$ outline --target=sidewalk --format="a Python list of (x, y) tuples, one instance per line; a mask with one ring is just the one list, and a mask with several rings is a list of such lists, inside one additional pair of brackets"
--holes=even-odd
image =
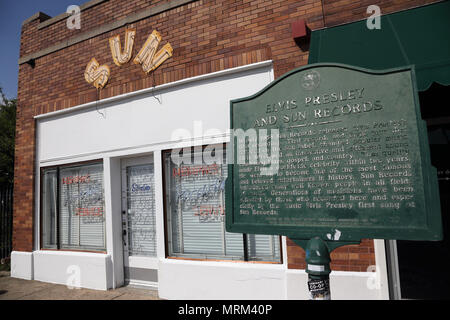
[(67, 286), (47, 283), (36, 281), (11, 278), (9, 272), (5, 271), (0, 271), (0, 300), (159, 300), (158, 293), (154, 290), (129, 287), (122, 287), (117, 289), (105, 291), (101, 291), (86, 289), (69, 289)]

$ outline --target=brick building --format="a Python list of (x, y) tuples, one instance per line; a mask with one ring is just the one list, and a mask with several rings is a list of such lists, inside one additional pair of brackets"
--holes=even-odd
[[(15, 163), (14, 220), (12, 276), (99, 289), (115, 288), (127, 282), (157, 288), (162, 298), (218, 298), (307, 299), (304, 250), (285, 237), (249, 235), (244, 246), (241, 234), (226, 234), (219, 207), (223, 201), (223, 189), (218, 186), (226, 176), (225, 168), (207, 168), (211, 174), (202, 174), (193, 166), (185, 178), (169, 160), (170, 151), (186, 147), (228, 143), (229, 100), (251, 95), (290, 70), (315, 62), (338, 62), (376, 69), (421, 63), (425, 60), (441, 62), (435, 68), (448, 68), (449, 54), (447, 43), (437, 58), (434, 51), (416, 61), (408, 46), (381, 52), (366, 52), (363, 41), (359, 42), (361, 51), (345, 55), (334, 53), (345, 50), (339, 44), (350, 46), (365, 36), (368, 5), (376, 5), (382, 10), (381, 31), (370, 31), (379, 35), (392, 37), (397, 29), (389, 27), (395, 20), (409, 21), (426, 10), (442, 13), (433, 23), (449, 26), (440, 20), (443, 13), (450, 15), (448, 3), (432, 0), (364, 1), (290, 0), (220, 1), (186, 0), (144, 1), (91, 0), (80, 7), (80, 28), (68, 28), (68, 20), (75, 18), (66, 14), (51, 17), (39, 12), (23, 22), (21, 37)], [(399, 297), (399, 270), (395, 241), (364, 239), (360, 245), (344, 246), (332, 252), (332, 297), (344, 299), (386, 299)], [(206, 186), (217, 186), (202, 205), (209, 215), (199, 211), (198, 200), (193, 194)], [(446, 124), (446, 114), (431, 114), (429, 126)], [(144, 62), (154, 43), (158, 46), (155, 60)], [(441, 86), (433, 84), (431, 96), (435, 97), (443, 92)], [(449, 86), (445, 75), (431, 80)], [(376, 265), (376, 287), (367, 284), (374, 278), (373, 265)], [(446, 32), (429, 25), (434, 35)], [(346, 34), (351, 26), (365, 30)], [(180, 129), (194, 134), (189, 138), (180, 134)], [(118, 49), (114, 49), (115, 36), (120, 36)], [(181, 197), (178, 190), (187, 190), (185, 198)], [(408, 58), (396, 59), (398, 51)], [(380, 48), (381, 44), (376, 43), (372, 49)]]

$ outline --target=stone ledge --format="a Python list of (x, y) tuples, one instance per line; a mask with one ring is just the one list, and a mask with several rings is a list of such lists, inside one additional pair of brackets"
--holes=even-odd
[[(69, 14), (65, 12), (63, 13), (58, 15), (45, 21), (40, 23), (37, 28), (39, 30), (49, 26), (67, 18)], [(80, 10), (83, 11), (90, 8), (107, 1), (110, 1), (108, 0), (92, 0), (88, 2), (87, 2), (80, 6)]]
[(23, 26), (35, 20), (39, 20), (39, 22), (42, 22), (46, 20), (50, 19), (52, 18), (48, 15), (42, 12), (37, 12), (27, 19), (23, 21), (22, 26)]

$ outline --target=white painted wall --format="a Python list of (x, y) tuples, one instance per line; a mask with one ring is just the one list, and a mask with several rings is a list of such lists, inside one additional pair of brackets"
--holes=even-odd
[(106, 290), (112, 287), (112, 282), (109, 276), (112, 272), (112, 265), (111, 256), (107, 254), (81, 252), (59, 251), (33, 251), (34, 280), (58, 284), (69, 285), (73, 287), (78, 287), (78, 282), (80, 287), (99, 290)]
[[(388, 296), (383, 295), (383, 291), (372, 285), (377, 275), (371, 272), (356, 272), (332, 271), (330, 275), (330, 284), (331, 300), (378, 300), (389, 299)], [(307, 285), (308, 275), (304, 270), (287, 270), (286, 275), (286, 298), (290, 300), (308, 300), (309, 298)]]
[(106, 222), (106, 244), (108, 256), (110, 255), (112, 263), (112, 272), (108, 275), (112, 284), (112, 288), (121, 287), (124, 283), (123, 253), (122, 242), (122, 224), (121, 201), (121, 170), (120, 159), (116, 158), (105, 158), (104, 163), (105, 202)]
[(29, 280), (33, 280), (33, 254), (30, 252), (25, 252), (11, 251), (11, 277)]
[[(235, 299), (276, 300), (282, 299), (295, 300), (309, 300), (307, 284), (308, 276), (304, 270), (297, 270), (287, 269), (285, 265), (266, 265), (237, 262), (220, 262), (182, 261), (171, 259), (165, 259), (160, 262), (159, 269), (159, 296), (168, 299), (220, 299), (224, 300)], [(384, 274), (381, 270), (377, 272), (354, 272), (332, 271), (330, 275), (330, 284), (331, 296), (333, 300), (388, 300), (387, 284), (381, 280)]]
[(277, 300), (286, 298), (285, 293), (285, 265), (274, 265), (239, 262), (221, 262), (189, 261), (170, 259), (165, 259), (160, 262), (158, 275), (159, 277), (159, 293), (160, 297), (168, 299), (186, 299), (203, 300), (232, 299)]

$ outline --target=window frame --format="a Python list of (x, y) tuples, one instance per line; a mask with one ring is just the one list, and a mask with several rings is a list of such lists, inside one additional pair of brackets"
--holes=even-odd
[[(169, 208), (167, 201), (168, 195), (166, 176), (167, 167), (165, 158), (167, 154), (172, 152), (172, 150), (177, 149), (190, 148), (194, 153), (196, 148), (201, 148), (203, 152), (206, 147), (210, 145), (190, 145), (192, 146), (175, 147), (171, 149), (167, 149), (161, 150), (162, 181), (163, 209), (164, 234), (165, 258), (169, 259), (178, 260), (199, 261), (218, 262), (241, 262), (257, 264), (274, 264), (281, 265), (284, 263), (283, 254), (282, 237), (274, 235), (278, 239), (280, 260), (278, 261), (269, 261), (249, 260), (248, 239), (248, 233), (242, 233), (243, 249), (243, 259), (234, 259), (234, 257), (227, 259), (215, 258), (211, 255), (204, 254), (205, 258), (200, 257), (195, 257), (195, 254), (186, 254), (186, 256), (181, 255), (179, 256), (170, 255), (170, 247), (169, 238), (171, 230), (171, 226), (169, 226), (168, 216), (170, 215)], [(222, 145), (224, 151), (227, 150), (228, 143), (217, 143), (211, 144), (216, 146)]]
[[(103, 159), (93, 159), (95, 160), (81, 161), (77, 162), (58, 165), (43, 166), (38, 169), (40, 169), (39, 198), (39, 250), (44, 251), (79, 252), (92, 253), (107, 254), (107, 244), (105, 240), (105, 250), (91, 250), (71, 248), (61, 248), (60, 233), (60, 224), (59, 226), (60, 218), (60, 169), (88, 165), (102, 164), (103, 170), (103, 184), (104, 182), (104, 163)], [(44, 171), (53, 169), (56, 170), (57, 182), (57, 186), (56, 217), (56, 248), (44, 248), (43, 237), (43, 216), (44, 212), (43, 207), (43, 181)], [(105, 220), (105, 234), (106, 232), (106, 218)]]

